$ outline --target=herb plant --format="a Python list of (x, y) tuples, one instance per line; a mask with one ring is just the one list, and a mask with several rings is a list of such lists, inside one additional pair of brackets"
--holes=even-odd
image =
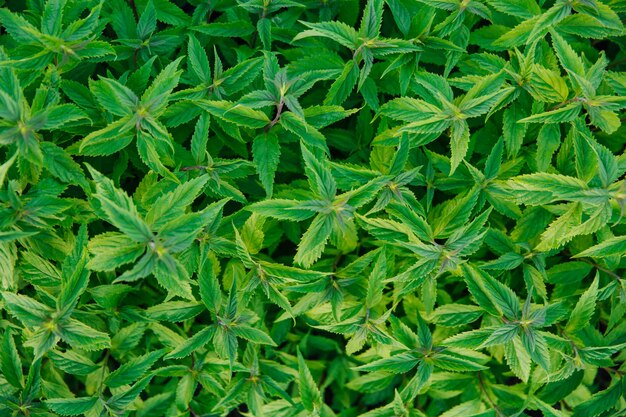
[(626, 2), (609, 0), (0, 0), (0, 416), (175, 417), (189, 416), (356, 417), (614, 417), (626, 415), (626, 126), (626, 44), (624, 33)]

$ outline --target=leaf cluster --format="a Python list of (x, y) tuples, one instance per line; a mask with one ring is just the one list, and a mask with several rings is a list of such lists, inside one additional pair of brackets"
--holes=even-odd
[(614, 417), (626, 415), (626, 130), (626, 79), (625, 4), (611, 0), (0, 0), (0, 416), (175, 417), (249, 416), (298, 417)]

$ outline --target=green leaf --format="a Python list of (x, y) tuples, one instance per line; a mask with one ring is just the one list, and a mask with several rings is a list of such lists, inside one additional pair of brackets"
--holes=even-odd
[(123, 265), (134, 261), (146, 251), (143, 245), (136, 243), (130, 238), (125, 235), (114, 232), (109, 232), (93, 237), (89, 242), (89, 251), (93, 256), (88, 262), (87, 267), (94, 271), (111, 271)]
[(77, 398), (55, 398), (44, 401), (47, 407), (54, 412), (63, 416), (72, 416), (81, 415), (90, 411), (95, 406), (98, 401), (98, 397), (81, 397)]
[(59, 336), (74, 348), (89, 351), (100, 350), (108, 348), (111, 346), (111, 341), (108, 334), (96, 330), (75, 319), (70, 319), (59, 324)]
[(324, 200), (331, 200), (334, 198), (337, 191), (337, 186), (330, 169), (327, 165), (326, 160), (322, 158), (318, 158), (311, 153), (303, 144), (301, 150), (305, 165), (305, 170), (311, 190), (315, 193), (315, 195)]
[[(153, 205), (145, 216), (146, 220), (152, 227), (161, 229), (160, 234), (167, 227), (166, 225), (172, 221), (177, 219), (185, 214), (186, 210), (199, 196), (205, 188), (206, 183), (209, 179), (207, 175), (202, 175), (182, 183), (170, 192), (164, 194), (154, 201)], [(208, 206), (213, 209), (217, 209), (222, 207), (225, 201)]]
[(74, 184), (78, 184), (85, 189), (88, 189), (88, 185), (85, 176), (78, 163), (76, 163), (66, 151), (52, 143), (48, 142), (43, 142), (40, 144), (44, 157), (44, 167), (55, 177), (66, 183)]
[(133, 126), (132, 119), (129, 115), (114, 122), (99, 130), (94, 131), (85, 136), (81, 142), (79, 149), (80, 153), (84, 155), (94, 156), (101, 155), (110, 155), (119, 151), (129, 145), (132, 140), (134, 134), (131, 130)]
[(191, 140), (191, 151), (195, 161), (199, 164), (204, 162), (206, 158), (207, 144), (209, 135), (210, 121), (210, 117), (209, 113), (204, 113), (199, 117), (195, 127), (194, 133)]
[(519, 202), (529, 205), (539, 205), (548, 204), (560, 200), (565, 200), (574, 201), (587, 199), (592, 201), (596, 198), (603, 198), (587, 192), (587, 186), (585, 182), (577, 178), (572, 177), (559, 174), (535, 173), (526, 175), (519, 176), (507, 181), (507, 185), (514, 192), (511, 196)]
[(212, 115), (226, 121), (234, 123), (240, 126), (251, 128), (259, 128), (264, 127), (270, 123), (270, 121), (266, 114), (262, 112), (237, 103), (225, 101), (197, 100), (193, 102), (200, 108), (208, 112)]
[(10, 293), (11, 292), (3, 292), (2, 295), (5, 303), (5, 307), (9, 313), (21, 321), (28, 326), (35, 327), (40, 326), (51, 317), (52, 311), (50, 308), (31, 298), (23, 295)]
[(506, 324), (496, 328), (482, 344), (480, 347), (491, 347), (491, 346), (504, 344), (511, 341), (518, 334), (519, 330), (519, 326), (510, 324)]
[(107, 215), (107, 220), (134, 241), (138, 243), (147, 243), (153, 239), (153, 235), (145, 221), (139, 215), (136, 206), (128, 195), (123, 191), (116, 188), (111, 180), (97, 171), (89, 165), (86, 165), (92, 176), (96, 184), (96, 193), (94, 196), (100, 204), (100, 208)]
[(525, 19), (528, 19), (541, 13), (541, 9), (537, 3), (533, 0), (515, 0), (511, 1), (497, 0), (488, 0), (489, 4), (499, 11), (507, 14)]
[(164, 352), (161, 350), (156, 350), (128, 361), (123, 364), (113, 372), (108, 375), (104, 382), (109, 388), (115, 388), (130, 384), (143, 376), (156, 361), (160, 359)]
[(31, 43), (38, 43), (41, 35), (39, 31), (26, 20), (20, 16), (10, 12), (7, 8), (2, 8), (0, 11), (0, 21), (7, 31), (16, 41), (28, 44)]
[(87, 241), (87, 229), (86, 225), (82, 225), (79, 231), (73, 250), (66, 259), (63, 265), (61, 280), (61, 290), (57, 298), (57, 310), (63, 314), (66, 314), (74, 308), (80, 297), (85, 290), (88, 284), (89, 272), (86, 268), (87, 258), (87, 253), (86, 249)]
[(618, 403), (622, 393), (623, 384), (621, 380), (613, 383), (610, 387), (593, 395), (591, 398), (577, 405), (574, 409), (573, 416), (578, 417), (589, 416), (593, 417), (599, 415), (604, 412), (619, 407)]
[(384, 371), (399, 374), (408, 372), (416, 366), (420, 361), (420, 359), (411, 353), (402, 353), (386, 358), (380, 359), (358, 367), (359, 370), (366, 371)]
[(153, 376), (147, 376), (137, 382), (127, 390), (116, 394), (111, 397), (107, 402), (111, 406), (120, 409), (124, 409), (130, 404), (135, 401), (140, 394), (146, 387), (150, 382)]
[(310, 29), (299, 33), (294, 39), (294, 41), (308, 37), (324, 37), (332, 40), (348, 48), (353, 49), (357, 48), (359, 36), (356, 30), (341, 22), (337, 22), (331, 21), (312, 24), (307, 22), (300, 22)]
[(587, 257), (603, 258), (618, 255), (623, 255), (626, 251), (626, 236), (615, 236), (617, 237), (612, 237), (596, 245), (584, 250), (573, 256), (574, 258)]
[(24, 387), (24, 380), (22, 372), (22, 363), (15, 345), (14, 339), (9, 329), (7, 329), (4, 333), (2, 348), (0, 352), (0, 370), (5, 379), (14, 387), (20, 389)]
[(441, 353), (433, 357), (432, 362), (436, 367), (446, 370), (457, 372), (466, 371), (473, 372), (486, 369), (488, 368), (478, 363), (472, 358), (456, 355)]
[(0, 187), (4, 186), (4, 181), (6, 177), (9, 170), (17, 158), (18, 154), (19, 153), (15, 153), (3, 163), (0, 166)]
[(259, 178), (266, 192), (267, 197), (271, 197), (273, 192), (274, 180), (280, 157), (280, 147), (278, 137), (274, 134), (270, 132), (258, 136), (254, 139), (252, 147), (253, 158)]
[(452, 155), (451, 160), (450, 176), (454, 173), (456, 169), (462, 161), (467, 153), (470, 138), (469, 125), (465, 122), (454, 121), (452, 125), (451, 130), (451, 151)]
[(254, 27), (249, 22), (241, 20), (236, 20), (229, 22), (221, 22), (209, 23), (191, 27), (192, 30), (211, 36), (218, 37), (241, 37), (249, 35), (254, 31)]
[(477, 269), (468, 267), (464, 267), (464, 277), (468, 287), (468, 289), (472, 296), (482, 309), (493, 315), (497, 315), (499, 314), (498, 310), (489, 293), (487, 288)]
[(438, 324), (445, 326), (449, 326), (453, 327), (474, 322), (482, 316), (483, 310), (477, 306), (458, 304), (449, 304), (438, 307), (434, 312), (434, 321)]
[(176, 296), (190, 300), (194, 300), (194, 299), (189, 282), (189, 273), (185, 268), (176, 258), (169, 254), (163, 256), (155, 263), (154, 274), (159, 284), (165, 288), (169, 297)]
[(179, 359), (188, 356), (195, 351), (206, 345), (212, 338), (215, 332), (215, 327), (206, 327), (200, 331), (190, 338), (186, 340), (172, 351), (165, 356), (165, 359)]
[(299, 372), (298, 383), (301, 400), (305, 409), (311, 412), (321, 409), (322, 399), (321, 394), (319, 389), (313, 378), (309, 369), (299, 349), (297, 353), (298, 359), (298, 366)]
[(566, 101), (569, 93), (569, 91), (565, 82), (560, 76), (560, 74), (552, 70), (546, 68), (540, 65), (534, 65), (531, 81), (532, 94), (540, 101), (555, 103), (562, 103)]
[(332, 231), (333, 221), (329, 215), (318, 214), (313, 220), (307, 231), (303, 235), (298, 245), (298, 249), (294, 258), (294, 262), (301, 265), (306, 268), (310, 267), (322, 254)]
[[(177, 69), (182, 57), (181, 57), (168, 64), (157, 76), (153, 81), (150, 87), (142, 94), (140, 102), (146, 112), (155, 117), (159, 115), (165, 108), (172, 90), (177, 86), (180, 76), (182, 72)], [(139, 112), (143, 111), (141, 107), (138, 111)]]
[(46, 121), (42, 123), (41, 129), (53, 130), (59, 128), (69, 122), (87, 118), (86, 114), (76, 106), (69, 104), (65, 104), (48, 108), (41, 114), (37, 115), (37, 117), (41, 117)]
[(515, 103), (510, 106), (512, 107), (505, 110), (503, 114), (503, 133), (504, 141), (509, 156), (516, 156), (523, 144), (524, 137), (526, 133), (526, 125), (518, 123), (517, 122), (523, 119), (526, 114), (521, 106)]
[(386, 279), (387, 271), (387, 265), (385, 252), (383, 249), (378, 256), (375, 264), (369, 277), (365, 304), (366, 308), (372, 308), (378, 305), (382, 300), (384, 285), (384, 280)]
[(201, 299), (208, 310), (214, 313), (218, 310), (222, 302), (222, 294), (220, 285), (215, 272), (215, 261), (209, 256), (207, 256), (201, 265), (198, 281), (200, 290)]
[(137, 25), (136, 30), (138, 38), (143, 39), (149, 37), (156, 29), (157, 20), (157, 16), (153, 1), (149, 0), (146, 5), (141, 15)]
[(540, 113), (529, 116), (518, 121), (518, 123), (560, 123), (574, 121), (578, 116), (582, 106), (580, 102), (573, 102), (554, 110)]
[(525, 383), (529, 381), (531, 366), (531, 358), (527, 351), (525, 350), (519, 337), (515, 337), (504, 345), (505, 351), (505, 356), (508, 364), (514, 374)]
[(556, 32), (552, 32), (551, 35), (554, 49), (561, 65), (564, 69), (575, 74), (582, 75), (585, 73), (584, 69), (584, 65), (581, 59), (567, 42)]
[(582, 294), (571, 313), (566, 327), (566, 331), (572, 333), (582, 329), (588, 325), (594, 313), (598, 294), (598, 276), (596, 276), (590, 287)]
[(552, 157), (561, 144), (560, 135), (560, 131), (558, 125), (552, 124), (546, 124), (540, 128), (537, 138), (537, 147), (536, 160), (538, 171), (547, 171), (552, 159)]
[(328, 150), (325, 137), (316, 129), (312, 126), (306, 123), (303, 119), (292, 112), (286, 112), (281, 114), (280, 123), (282, 127), (300, 137), (305, 144), (320, 149), (328, 154)]
[(100, 77), (99, 81), (90, 82), (90, 89), (102, 108), (115, 115), (123, 117), (131, 115), (139, 102), (137, 95), (130, 89), (116, 80), (104, 77)]
[(568, 242), (574, 236), (570, 236), (568, 232), (570, 231), (580, 224), (582, 213), (582, 208), (581, 204), (575, 203), (570, 205), (570, 207), (566, 212), (553, 222), (550, 225), (544, 232), (541, 237), (541, 242), (534, 248), (538, 251), (546, 251), (557, 248)]
[(54, 350), (47, 353), (48, 356), (54, 364), (55, 367), (67, 373), (74, 375), (87, 375), (99, 369), (99, 366), (94, 363), (88, 358), (70, 350), (61, 353)]
[(359, 73), (359, 69), (354, 60), (350, 60), (345, 65), (339, 77), (332, 84), (323, 103), (325, 105), (341, 105), (349, 96), (357, 83)]
[(271, 217), (281, 220), (303, 221), (314, 216), (316, 211), (314, 210), (312, 205), (295, 200), (277, 199), (272, 199), (255, 203), (247, 207), (247, 209), (264, 216)]
[(203, 305), (197, 302), (177, 301), (171, 301), (152, 306), (146, 311), (147, 315), (155, 320), (162, 321), (178, 322), (190, 319), (201, 313), (204, 309)]
[(231, 327), (231, 331), (237, 336), (245, 339), (253, 343), (258, 344), (263, 344), (272, 346), (276, 346), (276, 344), (269, 335), (262, 331), (258, 329), (245, 325), (235, 325), (237, 326)]

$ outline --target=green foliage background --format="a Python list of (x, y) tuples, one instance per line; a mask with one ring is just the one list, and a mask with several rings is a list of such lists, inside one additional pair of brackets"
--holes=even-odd
[(0, 0), (0, 416), (273, 416), (609, 417), (625, 415), (626, 301), (625, 153), (626, 63), (623, 0), (72, 0)]

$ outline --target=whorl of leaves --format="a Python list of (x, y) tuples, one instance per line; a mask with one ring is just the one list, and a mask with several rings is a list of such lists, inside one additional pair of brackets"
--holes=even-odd
[(245, 416), (317, 417), (614, 417), (626, 415), (626, 150), (626, 2), (615, 0), (0, 0), (0, 416), (175, 417)]

